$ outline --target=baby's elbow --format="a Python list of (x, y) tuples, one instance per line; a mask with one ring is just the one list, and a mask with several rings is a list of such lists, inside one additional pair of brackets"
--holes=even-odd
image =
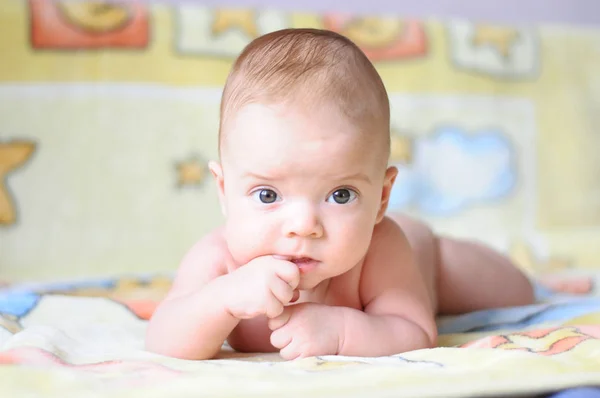
[(436, 325), (434, 323), (433, 327), (429, 327), (429, 328), (425, 330), (426, 329), (423, 330), (426, 337), (425, 340), (425, 347), (423, 348), (433, 348), (437, 347), (438, 335), (438, 333)]
[(416, 320), (415, 324), (419, 327), (423, 335), (424, 344), (425, 348), (433, 348), (437, 347), (438, 333), (437, 325), (435, 317), (432, 314), (428, 314), (428, 315), (420, 319)]
[(168, 354), (170, 354), (164, 345), (151, 336), (147, 336), (144, 343), (144, 347), (145, 351), (155, 354), (159, 355), (168, 356), (172, 356)]
[(168, 357), (186, 360), (206, 360), (215, 358), (218, 354), (220, 350), (207, 351), (209, 350), (193, 350), (186, 346), (181, 346), (169, 344), (167, 339), (147, 338), (145, 342), (145, 350), (148, 352), (159, 355)]
[(152, 353), (160, 355), (168, 356), (172, 356), (170, 350), (169, 343), (170, 339), (164, 337), (159, 331), (155, 330), (156, 327), (151, 321), (148, 325), (146, 332), (144, 344), (145, 350)]
[(144, 345), (145, 351), (155, 354), (163, 356), (181, 359), (194, 360), (210, 359), (217, 353), (203, 352), (200, 350), (195, 350), (187, 344), (182, 344), (182, 340), (170, 338), (168, 332), (160, 328), (161, 325), (155, 322), (150, 322), (146, 331)]
[(533, 285), (528, 277), (524, 274), (519, 272), (519, 276), (515, 280), (514, 286), (512, 303), (510, 303), (510, 306), (524, 306), (534, 304), (536, 300), (535, 293)]
[(525, 284), (525, 290), (523, 299), (524, 301), (524, 305), (529, 305), (534, 304), (536, 300), (534, 287), (530, 280), (528, 278), (524, 278), (526, 279)]
[[(410, 327), (407, 331), (411, 336), (409, 344), (410, 350), (414, 350), (434, 348), (437, 346), (438, 331), (434, 320), (425, 323), (421, 322), (409, 321)], [(402, 320), (406, 323), (406, 318)]]

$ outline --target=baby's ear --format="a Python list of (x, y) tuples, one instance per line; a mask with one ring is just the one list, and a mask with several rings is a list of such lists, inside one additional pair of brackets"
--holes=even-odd
[(210, 161), (208, 164), (209, 169), (214, 178), (217, 187), (217, 191), (223, 215), (226, 216), (226, 210), (224, 192), (224, 177), (222, 168), (220, 164), (214, 161)]
[(387, 168), (384, 180), (381, 198), (379, 210), (377, 216), (376, 222), (378, 223), (382, 220), (386, 213), (392, 188), (398, 173), (398, 169), (394, 166), (391, 166)]

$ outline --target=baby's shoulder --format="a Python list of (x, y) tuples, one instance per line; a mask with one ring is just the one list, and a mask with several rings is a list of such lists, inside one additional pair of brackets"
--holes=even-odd
[(180, 264), (172, 287), (167, 297), (175, 297), (185, 295), (195, 291), (208, 282), (222, 275), (226, 274), (229, 266), (231, 256), (228, 249), (221, 229), (215, 229), (202, 237), (192, 246), (184, 256)]
[(208, 233), (201, 238), (192, 246), (184, 257), (182, 261), (181, 267), (190, 266), (215, 269), (225, 272), (232, 261), (233, 261), (224, 236), (224, 227), (218, 227)]
[(370, 249), (374, 247), (378, 248), (382, 245), (394, 244), (398, 238), (402, 238), (404, 234), (398, 223), (388, 216), (384, 216), (381, 222), (375, 225), (372, 236), (370, 247)]
[(365, 258), (365, 267), (369, 268), (381, 266), (383, 262), (393, 261), (397, 257), (404, 257), (406, 251), (411, 251), (407, 242), (405, 234), (399, 224), (392, 218), (386, 216), (375, 227), (373, 231), (372, 237), (367, 254)]
[(197, 244), (202, 245), (206, 245), (206, 248), (212, 248), (218, 251), (222, 250), (227, 248), (227, 246), (224, 234), (225, 230), (224, 226), (220, 226), (215, 228), (200, 238)]

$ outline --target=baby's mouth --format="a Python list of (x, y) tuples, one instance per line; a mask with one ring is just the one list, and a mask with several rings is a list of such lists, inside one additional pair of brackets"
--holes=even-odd
[(290, 261), (298, 265), (299, 265), (313, 261), (314, 261), (313, 259), (306, 257), (302, 257), (298, 258), (292, 258), (288, 261)]
[(310, 257), (298, 257), (292, 256), (276, 255), (272, 256), (277, 259), (289, 261), (295, 264), (298, 268), (301, 273), (305, 273), (310, 271), (317, 267), (320, 262)]
[(298, 268), (301, 273), (306, 273), (312, 270), (317, 267), (318, 262), (315, 260), (311, 258), (307, 257), (300, 257), (296, 258), (292, 258), (288, 261), (292, 262), (297, 265)]

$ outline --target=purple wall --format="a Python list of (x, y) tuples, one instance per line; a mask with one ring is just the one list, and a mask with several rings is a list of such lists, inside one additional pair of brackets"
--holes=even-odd
[(192, 2), (219, 6), (254, 6), (305, 11), (347, 10), (349, 12), (393, 13), (405, 16), (418, 17), (459, 17), (472, 19), (488, 22), (501, 22), (524, 24), (540, 22), (548, 22), (562, 24), (575, 24), (600, 26), (600, 0), (504, 0), (500, 1), (488, 0), (351, 0), (310, 0), (296, 1), (274, 0), (162, 0), (170, 2)]

